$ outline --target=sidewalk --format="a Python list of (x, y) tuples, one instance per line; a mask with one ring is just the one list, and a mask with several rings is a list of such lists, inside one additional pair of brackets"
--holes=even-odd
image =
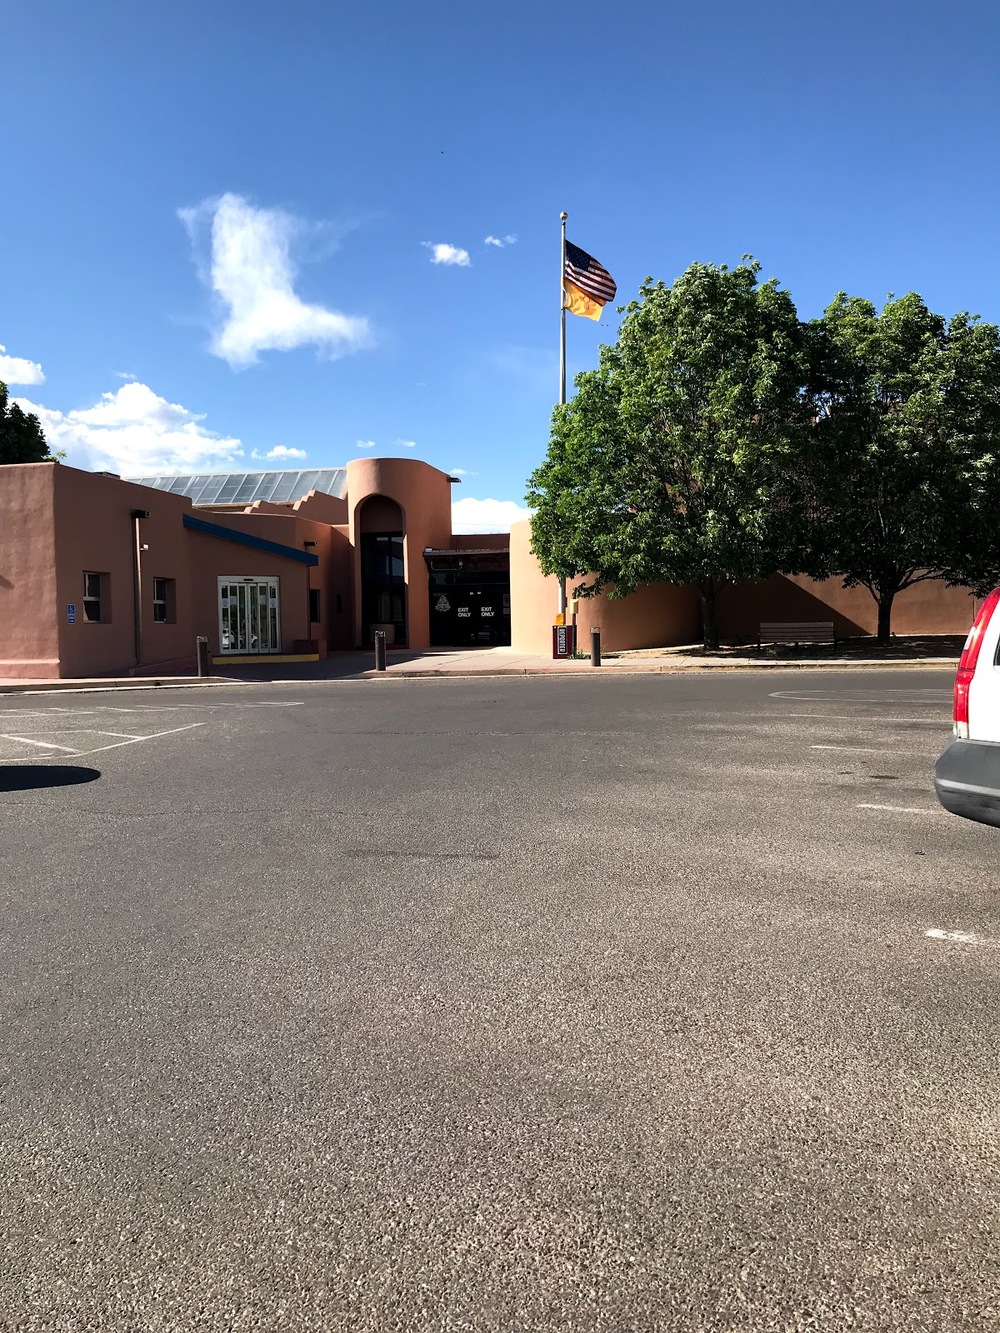
[(704, 671), (761, 670), (860, 670), (929, 667), (955, 669), (956, 656), (890, 657), (816, 657), (765, 659), (749, 656), (708, 659), (696, 654), (693, 645), (675, 649), (648, 650), (620, 656), (605, 656), (601, 668), (593, 668), (588, 659), (555, 660), (545, 655), (524, 653), (507, 647), (466, 650), (388, 650), (386, 673), (376, 673), (372, 652), (334, 653), (324, 661), (292, 665), (261, 665), (234, 667), (225, 674), (202, 678), (188, 676), (104, 677), (57, 680), (0, 680), (0, 694), (170, 687), (202, 688), (249, 683), (305, 683), (350, 680), (523, 676), (667, 674)]

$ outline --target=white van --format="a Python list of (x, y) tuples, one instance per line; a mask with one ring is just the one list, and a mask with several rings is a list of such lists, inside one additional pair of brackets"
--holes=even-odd
[(1000, 608), (1000, 591), (998, 587), (985, 599), (967, 639), (959, 662), (954, 689), (954, 739), (938, 760), (935, 771), (935, 786), (940, 803), (950, 812), (972, 820), (1000, 827)]

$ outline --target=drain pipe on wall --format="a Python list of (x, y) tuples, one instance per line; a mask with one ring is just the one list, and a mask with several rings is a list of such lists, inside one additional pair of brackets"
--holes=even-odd
[(142, 509), (132, 509), (131, 514), (133, 529), (133, 596), (134, 618), (134, 648), (137, 668), (141, 666), (142, 660), (142, 583), (141, 552), (149, 548), (142, 543), (140, 526), (141, 520), (150, 516), (150, 511)]

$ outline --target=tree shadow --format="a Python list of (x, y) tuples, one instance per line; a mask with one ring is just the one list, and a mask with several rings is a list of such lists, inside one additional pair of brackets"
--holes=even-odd
[(0, 765), (0, 793), (61, 787), (92, 782), (101, 776), (100, 771), (89, 767), (69, 765)]

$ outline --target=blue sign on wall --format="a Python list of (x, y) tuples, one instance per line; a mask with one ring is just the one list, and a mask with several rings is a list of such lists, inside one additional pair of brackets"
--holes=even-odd
[(67, 604), (67, 619), (69, 624), (75, 624), (76, 616), (76, 608), (75, 604)]

